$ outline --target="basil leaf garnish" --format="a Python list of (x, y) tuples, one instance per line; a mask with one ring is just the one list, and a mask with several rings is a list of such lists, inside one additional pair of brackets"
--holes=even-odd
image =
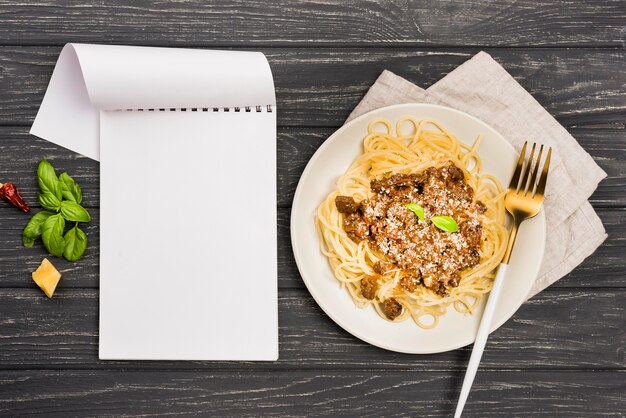
[(58, 178), (52, 165), (44, 158), (39, 164), (37, 173), (38, 177), (38, 183), (43, 193), (48, 192), (54, 195), (58, 200), (62, 200), (62, 195), (60, 183)]
[(45, 211), (40, 211), (32, 217), (26, 226), (24, 230), (22, 235), (24, 247), (32, 247), (34, 243), (35, 239), (39, 238), (42, 233), (42, 226), (46, 219), (54, 214), (53, 212)]
[(424, 209), (419, 204), (413, 203), (408, 203), (410, 204), (405, 204), (405, 207), (412, 211), (419, 219), (423, 221), (424, 219)]
[(59, 177), (60, 185), (63, 198), (70, 201), (80, 204), (82, 201), (82, 191), (80, 187), (76, 183), (65, 171)]
[(430, 218), (431, 222), (438, 228), (444, 231), (452, 233), (458, 231), (458, 225), (456, 221), (452, 217), (448, 216), (435, 216)]
[(87, 211), (87, 210), (77, 203), (69, 201), (63, 201), (60, 208), (61, 214), (65, 219), (69, 221), (80, 222), (87, 222), (91, 221), (91, 217)]
[(66, 233), (64, 238), (65, 242), (65, 247), (63, 255), (68, 261), (74, 262), (79, 260), (83, 255), (86, 249), (87, 243), (87, 238), (84, 232), (79, 228), (78, 229), (78, 224), (73, 228)]
[(38, 198), (40, 203), (45, 209), (53, 211), (58, 212), (61, 207), (61, 202), (52, 192), (46, 191), (38, 194)]
[(65, 242), (63, 237), (63, 233), (65, 226), (65, 221), (61, 214), (56, 214), (48, 217), (44, 222), (42, 226), (42, 240), (46, 248), (49, 252), (51, 254), (58, 257), (62, 256), (65, 248)]

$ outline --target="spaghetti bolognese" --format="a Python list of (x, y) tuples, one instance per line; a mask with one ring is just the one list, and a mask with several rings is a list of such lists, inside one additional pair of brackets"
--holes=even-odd
[(396, 323), (411, 318), (419, 326), (427, 329), (435, 327), (450, 305), (462, 313), (471, 313), (479, 302), (482, 295), (490, 291), (495, 271), (505, 250), (507, 231), (504, 225), (505, 213), (502, 187), (495, 177), (482, 172), (482, 164), (477, 152), (482, 137), (477, 138), (472, 146), (462, 143), (436, 120), (403, 117), (393, 126), (389, 120), (378, 119), (371, 122), (363, 142), (363, 152), (337, 182), (337, 187), (319, 207), (315, 221), (321, 240), (321, 251), (327, 256), (336, 278), (349, 292), (356, 306), (363, 308), (371, 305), (382, 318)]

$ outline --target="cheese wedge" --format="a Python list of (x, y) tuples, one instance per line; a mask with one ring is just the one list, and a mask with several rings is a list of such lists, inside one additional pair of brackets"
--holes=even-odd
[(34, 281), (43, 291), (50, 299), (52, 297), (54, 292), (61, 277), (61, 275), (58, 271), (48, 260), (49, 259), (44, 259), (41, 264), (36, 271), (32, 273), (32, 277)]

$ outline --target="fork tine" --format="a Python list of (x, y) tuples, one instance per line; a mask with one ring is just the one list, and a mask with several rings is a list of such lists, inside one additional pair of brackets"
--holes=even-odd
[(546, 185), (550, 162), (551, 154), (551, 146), (548, 150), (545, 163), (544, 164), (541, 176), (538, 183), (536, 193), (535, 191), (535, 196), (543, 196), (545, 192)]
[[(528, 194), (529, 192), (532, 197), (535, 188), (537, 176), (538, 173), (542, 155), (543, 148), (543, 144), (541, 144), (539, 151), (533, 171), (527, 186), (527, 190), (525, 190), (524, 195)], [(529, 162), (532, 163), (532, 160)]]
[(536, 146), (536, 143), (533, 143), (528, 161), (526, 165), (524, 173), (521, 184), (520, 183), (519, 192), (523, 195), (527, 187), (530, 174), (532, 170), (532, 166), (534, 154)]
[(517, 190), (522, 169), (527, 145), (527, 140), (521, 149), (519, 158), (513, 175), (510, 182), (509, 187), (511, 189)]

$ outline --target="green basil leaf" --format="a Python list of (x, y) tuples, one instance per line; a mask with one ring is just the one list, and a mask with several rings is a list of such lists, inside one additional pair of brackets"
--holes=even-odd
[(63, 233), (65, 226), (65, 221), (61, 214), (55, 214), (48, 217), (44, 222), (42, 226), (42, 240), (46, 248), (49, 252), (51, 254), (58, 257), (62, 256), (65, 248), (65, 242), (63, 237)]
[(62, 195), (64, 199), (80, 204), (82, 201), (82, 191), (80, 187), (76, 183), (65, 171), (59, 177)]
[(52, 165), (44, 158), (39, 164), (37, 173), (38, 177), (38, 182), (42, 192), (47, 192), (52, 194), (57, 197), (58, 201), (62, 199), (62, 195), (60, 183), (58, 178)]
[(67, 200), (76, 203), (77, 203), (76, 198), (70, 189), (69, 186), (62, 181), (60, 181), (60, 186), (63, 200)]
[(42, 233), (42, 227), (45, 220), (49, 217), (55, 213), (47, 211), (40, 211), (32, 217), (26, 226), (24, 230), (22, 235), (23, 243), (25, 247), (32, 247), (34, 243), (35, 239), (39, 238)]
[(431, 222), (438, 228), (444, 231), (452, 233), (458, 231), (458, 225), (456, 221), (452, 217), (448, 216), (435, 216), (430, 218)]
[(80, 205), (76, 203), (69, 201), (62, 201), (61, 204), (61, 214), (65, 219), (69, 221), (80, 222), (88, 222), (92, 220), (87, 210)]
[(408, 203), (410, 204), (405, 204), (405, 207), (412, 211), (419, 219), (423, 221), (424, 219), (424, 209), (418, 204), (412, 203)]
[(83, 255), (86, 249), (87, 245), (87, 238), (84, 232), (77, 225), (66, 233), (64, 238), (65, 242), (65, 247), (63, 255), (68, 261), (74, 262), (79, 260)]
[(38, 194), (39, 201), (44, 208), (56, 212), (60, 211), (61, 206), (61, 201), (52, 193), (46, 191)]

